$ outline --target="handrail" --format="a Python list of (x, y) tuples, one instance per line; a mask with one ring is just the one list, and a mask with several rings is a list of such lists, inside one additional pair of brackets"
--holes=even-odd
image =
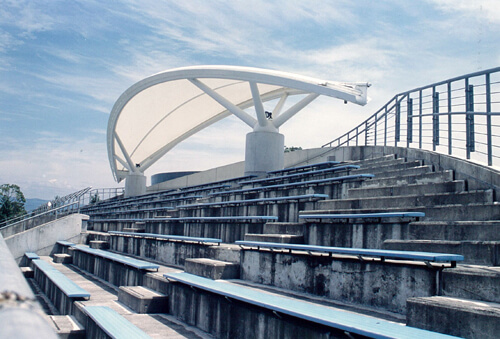
[(500, 67), (476, 72), (441, 81), (397, 94), (378, 110), (364, 121), (346, 133), (321, 146), (324, 147), (337, 148), (342, 146), (361, 145), (412, 147), (431, 150), (439, 153), (451, 155), (491, 166), (500, 165), (500, 134)]
[[(55, 216), (54, 220), (58, 219), (58, 217), (64, 216), (68, 214), (73, 211), (78, 211), (79, 207), (79, 201), (75, 201), (75, 202), (51, 209), (46, 211), (18, 221), (16, 222), (12, 222), (0, 227), (0, 230), (4, 229), (8, 227), (12, 227), (17, 225), (21, 223), (25, 223), (25, 224), (22, 231), (26, 230), (26, 223), (27, 223), (32, 220), (45, 216), (45, 215), (54, 214)], [(59, 211), (65, 209), (67, 209), (67, 213), (59, 213)], [(77, 205), (78, 207), (76, 208), (68, 209), (68, 208), (73, 205)], [(26, 215), (22, 216), (25, 217)]]

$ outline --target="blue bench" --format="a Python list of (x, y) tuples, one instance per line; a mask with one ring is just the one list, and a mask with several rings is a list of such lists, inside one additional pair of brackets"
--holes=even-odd
[(112, 235), (120, 235), (131, 236), (141, 238), (151, 238), (171, 240), (178, 241), (188, 242), (205, 243), (214, 243), (218, 244), (222, 243), (222, 239), (213, 238), (191, 237), (187, 236), (171, 235), (167, 235), (151, 233), (140, 233), (128, 232), (112, 231), (107, 232)]
[(237, 205), (258, 203), (286, 201), (291, 200), (302, 200), (309, 199), (307, 200), (320, 199), (325, 199), (329, 197), (327, 194), (308, 194), (304, 195), (294, 196), (277, 197), (254, 199), (239, 200), (205, 203), (194, 204), (180, 205), (177, 207), (180, 209), (192, 208), (203, 207), (217, 206), (232, 205)]
[(325, 162), (318, 163), (314, 164), (311, 164), (300, 166), (288, 168), (280, 170), (268, 171), (267, 174), (274, 174), (285, 173), (295, 171), (299, 171), (312, 169), (317, 168), (317, 169), (321, 168), (334, 166), (340, 164), (340, 162), (336, 161), (327, 161)]
[(241, 246), (241, 247), (246, 246), (250, 248), (258, 248), (283, 249), (291, 251), (301, 251), (323, 253), (346, 255), (356, 256), (361, 259), (364, 257), (378, 258), (382, 260), (388, 259), (410, 261), (422, 261), (426, 263), (436, 262), (443, 263), (451, 263), (451, 267), (455, 267), (457, 261), (463, 261), (464, 259), (463, 255), (441, 253), (423, 252), (375, 249), (373, 249), (338, 247), (333, 247), (310, 245), (279, 243), (248, 241), (236, 241), (235, 243)]
[(71, 242), (62, 240), (58, 240), (60, 241), (57, 241), (57, 245), (58, 244), (62, 246), (68, 247), (72, 247), (76, 245), (75, 244)]
[(27, 252), (23, 255), (25, 255), (27, 259), (31, 260), (40, 259), (40, 258), (36, 253), (32, 252)]
[(279, 217), (273, 216), (222, 216), (220, 217), (166, 217), (144, 218), (126, 218), (104, 219), (94, 219), (88, 220), (94, 222), (136, 222), (140, 221), (149, 222), (166, 222), (170, 221), (185, 222), (192, 222), (229, 221), (277, 221)]
[(145, 261), (137, 259), (132, 258), (118, 254), (98, 249), (94, 249), (81, 245), (77, 245), (72, 247), (79, 251), (83, 252), (106, 259), (120, 263), (135, 268), (142, 270), (154, 269), (158, 270), (160, 265), (155, 264)]
[(316, 185), (325, 184), (335, 183), (347, 181), (359, 180), (370, 179), (376, 176), (373, 174), (359, 174), (355, 175), (349, 175), (345, 176), (333, 177), (325, 179), (321, 179), (305, 181), (283, 184), (270, 185), (266, 186), (257, 187), (235, 190), (231, 190), (219, 192), (210, 193), (209, 196), (214, 196), (226, 194), (241, 193), (246, 193), (256, 191), (267, 190), (271, 190), (285, 188), (290, 188), (298, 186)]
[(152, 338), (144, 332), (115, 311), (108, 307), (104, 306), (88, 306), (83, 308), (84, 313), (103, 331), (111, 338), (120, 339), (127, 339), (131, 338), (138, 339)]
[(454, 337), (438, 333), (406, 326), (392, 322), (351, 312), (326, 307), (308, 302), (272, 294), (238, 285), (232, 284), (219, 280), (214, 280), (185, 273), (164, 273), (165, 278), (225, 297), (256, 306), (279, 313), (348, 332), (372, 338), (424, 338), (428, 339), (449, 338)]
[(239, 182), (239, 184), (246, 184), (263, 183), (272, 182), (285, 179), (291, 179), (305, 176), (309, 176), (323, 174), (331, 172), (346, 171), (344, 170), (358, 169), (361, 167), (357, 165), (342, 165), (320, 170), (316, 170), (303, 172), (277, 176), (269, 177), (260, 179), (250, 180)]
[(91, 294), (79, 286), (55, 268), (50, 264), (40, 259), (35, 259), (37, 260), (33, 260), (33, 265), (35, 266), (55, 285), (69, 298), (78, 298), (89, 299)]
[(299, 219), (353, 219), (388, 218), (414, 218), (425, 217), (425, 212), (383, 212), (381, 213), (361, 213), (339, 214), (327, 214), (329, 213), (321, 214), (303, 214), (299, 215)]

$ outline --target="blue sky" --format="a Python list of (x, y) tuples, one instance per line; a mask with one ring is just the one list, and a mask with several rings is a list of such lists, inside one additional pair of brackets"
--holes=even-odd
[[(27, 197), (52, 199), (55, 195), (65, 195), (86, 187), (115, 187), (106, 152), (106, 130), (109, 113), (116, 99), (129, 87), (146, 76), (175, 67), (210, 64), (239, 65), (274, 69), (335, 81), (369, 81), (372, 85), (368, 92), (372, 102), (363, 107), (345, 105), (331, 98), (320, 98), (281, 128), (287, 146), (318, 147), (361, 122), (397, 93), (440, 80), (500, 65), (500, 4), (496, 0), (472, 1), (452, 0), (404, 1), (169, 1), (147, 0), (99, 1), (48, 1), (0, 0), (0, 183), (14, 183), (19, 185)], [(245, 135), (249, 128), (236, 118), (228, 118), (187, 140), (175, 148), (145, 174), (149, 176), (157, 172), (181, 170), (201, 170), (243, 160)]]

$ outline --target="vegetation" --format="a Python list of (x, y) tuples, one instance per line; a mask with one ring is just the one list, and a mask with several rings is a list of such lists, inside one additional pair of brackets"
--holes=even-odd
[(12, 218), (18, 217), (27, 213), (24, 206), (26, 200), (19, 186), (14, 184), (2, 184), (0, 187), (0, 222), (3, 222)]
[(286, 153), (291, 152), (298, 150), (302, 150), (302, 147), (295, 147), (293, 146), (289, 147), (285, 146), (284, 152)]

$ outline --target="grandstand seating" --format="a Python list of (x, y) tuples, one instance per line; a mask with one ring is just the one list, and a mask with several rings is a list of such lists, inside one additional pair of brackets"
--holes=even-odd
[[(59, 240), (57, 251), (70, 248), (74, 267), (88, 275), (104, 280), (115, 287), (142, 285), (169, 295), (168, 312), (182, 322), (218, 337), (246, 337), (259, 326), (270, 335), (282, 336), (287, 331), (288, 335), (321, 336), (328, 332), (338, 336), (397, 337), (403, 336), (440, 337), (437, 333), (416, 329), (441, 330), (429, 320), (423, 323), (419, 312), (432, 302), (448, 313), (451, 297), (498, 303), (500, 272), (496, 267), (500, 244), (500, 215), (495, 191), (490, 188), (470, 189), (466, 179), (457, 179), (454, 171), (436, 169), (435, 165), (391, 155), (343, 163), (330, 161), (269, 173), (267, 178), (247, 178), (149, 194), (140, 197), (102, 201), (83, 209), (89, 216), (87, 241), (97, 239), (109, 241), (109, 252)], [(239, 278), (227, 283), (178, 272), (194, 260), (198, 269), (230, 263), (239, 266)], [(473, 319), (498, 308), (484, 304), (486, 311), (469, 308), (462, 312)], [(83, 323), (91, 316), (90, 303), (76, 315)], [(461, 329), (452, 328), (444, 333), (461, 336)], [(279, 238), (288, 239), (295, 238), (294, 244), (273, 241)], [(483, 265), (487, 271), (467, 264)], [(238, 323), (231, 315), (238, 311)], [(125, 231), (136, 228), (145, 233)], [(260, 241), (247, 241), (252, 235)], [(453, 317), (441, 321), (454, 322)], [(98, 313), (109, 311), (95, 308)], [(266, 295), (271, 289), (275, 296)]]

